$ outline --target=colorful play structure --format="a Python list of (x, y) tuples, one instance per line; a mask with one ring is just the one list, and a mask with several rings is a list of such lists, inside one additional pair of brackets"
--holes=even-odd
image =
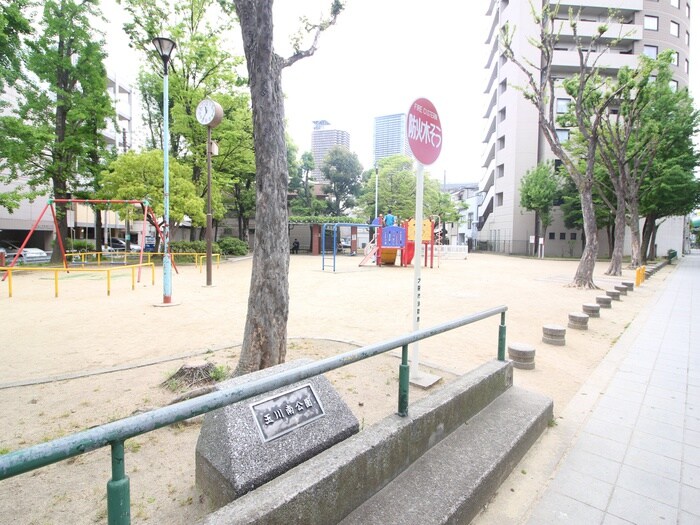
[[(345, 224), (323, 224), (321, 230), (321, 242), (322, 270), (325, 270), (325, 249), (326, 227), (333, 227), (333, 271), (336, 271), (337, 239), (337, 229), (341, 226), (351, 226), (351, 237), (352, 241), (351, 253), (356, 253), (356, 236), (357, 228), (375, 228), (375, 236), (364, 249), (364, 256), (358, 266), (364, 266), (370, 264), (379, 266), (386, 265), (409, 266), (415, 257), (416, 229), (415, 219), (407, 220), (403, 221), (400, 226), (383, 226), (351, 223)], [(428, 254), (430, 254), (429, 265), (433, 269), (435, 246), (434, 222), (428, 219), (423, 220), (421, 244), (425, 245), (423, 266), (428, 267)]]

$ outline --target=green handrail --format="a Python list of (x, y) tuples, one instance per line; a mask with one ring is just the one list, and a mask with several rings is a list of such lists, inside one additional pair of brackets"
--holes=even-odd
[(415, 342), (500, 314), (497, 360), (505, 361), (505, 320), (506, 306), (499, 306), (428, 328), (411, 332), (401, 337), (363, 347), (240, 385), (230, 387), (171, 405), (95, 427), (87, 430), (0, 456), (0, 480), (24, 473), (109, 445), (111, 446), (112, 468), (112, 477), (107, 485), (108, 525), (130, 525), (130, 494), (129, 479), (125, 472), (124, 442), (128, 439), (211, 411), (249, 398), (386, 352), (401, 347), (402, 357), (399, 373), (398, 414), (404, 418), (408, 414), (409, 380), (408, 345)]

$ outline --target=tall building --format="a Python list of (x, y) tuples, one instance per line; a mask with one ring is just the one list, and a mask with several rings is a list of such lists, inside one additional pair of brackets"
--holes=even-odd
[[(536, 109), (516, 87), (525, 85), (525, 75), (501, 53), (498, 41), (500, 31), (506, 24), (516, 28), (512, 45), (516, 56), (535, 64), (540, 64), (539, 51), (528, 42), (528, 38), (538, 38), (539, 30), (532, 18), (529, 2), (513, 0), (490, 0), (487, 12), (490, 28), (486, 42), (489, 51), (485, 66), (489, 72), (485, 93), (488, 101), (484, 117), (486, 121), (485, 146), (483, 161), (484, 175), (479, 185), (486, 197), (479, 209), (479, 240), (491, 250), (520, 254), (528, 253), (534, 248), (529, 244), (535, 233), (535, 214), (520, 208), (519, 188), (522, 177), (539, 163), (554, 157), (539, 129)], [(603, 73), (613, 75), (623, 66), (636, 67), (641, 54), (654, 57), (669, 48), (674, 51), (672, 88), (688, 86), (690, 27), (690, 1), (683, 0), (561, 0), (558, 18), (562, 19), (562, 30), (554, 52), (553, 73), (555, 77), (563, 78), (576, 72), (579, 60), (571, 28), (568, 22), (570, 8), (579, 15), (578, 32), (583, 38), (595, 35), (600, 25), (609, 23), (609, 8), (614, 10), (618, 22), (609, 25), (607, 34), (620, 39), (602, 55), (598, 63)], [(549, 227), (545, 244), (545, 254), (551, 256), (579, 256), (582, 248), (581, 232), (566, 229), (556, 209), (553, 224)], [(555, 108), (558, 113), (566, 112), (570, 99), (561, 89), (556, 95)], [(600, 235), (601, 253), (607, 252), (607, 236)], [(569, 130), (564, 128), (557, 132), (562, 136), (568, 136)], [(600, 55), (594, 51), (592, 61)], [(536, 7), (545, 0), (536, 0)]]
[(324, 177), (321, 170), (325, 157), (332, 148), (336, 146), (342, 146), (349, 150), (350, 146), (350, 136), (348, 132), (342, 130), (330, 128), (330, 123), (325, 120), (313, 121), (314, 127), (312, 134), (312, 140), (311, 144), (315, 167), (310, 174), (312, 179), (321, 181)]
[(383, 158), (398, 154), (412, 156), (406, 132), (406, 113), (397, 114), (375, 117), (374, 132), (374, 163)]

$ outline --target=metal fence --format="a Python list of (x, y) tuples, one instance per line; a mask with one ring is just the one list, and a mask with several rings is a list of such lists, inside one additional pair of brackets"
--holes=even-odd
[(421, 340), (497, 315), (501, 316), (498, 334), (497, 359), (504, 362), (506, 334), (505, 317), (507, 306), (499, 306), (425, 329), (415, 331), (401, 337), (360, 348), (240, 385), (222, 389), (199, 397), (122, 419), (71, 435), (0, 456), (0, 480), (31, 471), (109, 445), (111, 449), (112, 476), (107, 485), (108, 525), (130, 525), (130, 484), (125, 472), (125, 454), (124, 443), (128, 439), (223, 407), (249, 398), (389, 351), (401, 346), (402, 356), (399, 371), (398, 414), (403, 417), (408, 416), (409, 380), (408, 345)]

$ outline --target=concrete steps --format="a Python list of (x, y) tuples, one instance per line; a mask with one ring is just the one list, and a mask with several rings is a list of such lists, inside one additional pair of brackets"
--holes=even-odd
[(411, 524), (422, 525), (456, 523), (468, 524), (485, 504), (546, 427), (553, 416), (551, 399), (513, 386), (474, 417), (432, 448), (387, 486), (341, 521), (341, 525), (396, 524)]

